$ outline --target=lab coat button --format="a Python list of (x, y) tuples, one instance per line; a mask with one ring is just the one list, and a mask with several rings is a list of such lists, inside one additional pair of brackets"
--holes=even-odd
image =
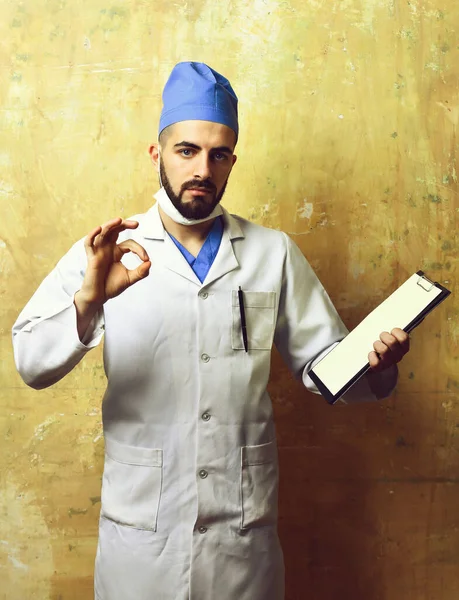
[(202, 534), (206, 533), (207, 532), (207, 528), (204, 526), (200, 526), (199, 528), (199, 532)]
[(209, 355), (205, 354), (202, 354), (201, 356), (201, 360), (206, 363), (210, 361), (210, 359)]
[(199, 473), (200, 478), (203, 479), (207, 478), (208, 474), (209, 473), (205, 470), (200, 470)]
[(202, 419), (205, 421), (209, 421), (211, 417), (211, 416), (208, 412), (204, 412), (202, 415)]
[(206, 292), (202, 292), (199, 294), (202, 299), (207, 299), (208, 297), (208, 293)]

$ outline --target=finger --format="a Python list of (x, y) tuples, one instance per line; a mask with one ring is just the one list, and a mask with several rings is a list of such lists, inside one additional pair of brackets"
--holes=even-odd
[(149, 257), (147, 253), (143, 247), (137, 242), (131, 239), (122, 242), (117, 246), (121, 251), (124, 254), (128, 252), (132, 252), (137, 255), (140, 259), (144, 261), (148, 261)]
[(374, 351), (378, 359), (378, 364), (379, 370), (386, 368), (393, 362), (391, 358), (391, 354), (389, 348), (384, 344), (380, 341), (378, 341), (373, 344)]
[(403, 357), (405, 353), (404, 349), (396, 337), (391, 334), (387, 332), (383, 332), (380, 336), (381, 341), (388, 347), (394, 361), (395, 362), (399, 362)]
[(403, 350), (404, 354), (408, 352), (410, 348), (410, 337), (406, 332), (399, 328), (396, 328), (392, 329), (391, 334), (396, 338)]
[(388, 346), (380, 340), (374, 341), (373, 348), (377, 354), (381, 357), (383, 357), (386, 353), (390, 352), (390, 350)]
[(371, 351), (368, 355), (368, 359), (370, 366), (373, 371), (378, 370), (380, 370), (381, 366), (381, 361), (378, 355), (375, 351)]
[(385, 341), (378, 340), (373, 344), (373, 348), (379, 356), (384, 365), (384, 369), (395, 363), (400, 361), (403, 355), (403, 354), (396, 341), (394, 337), (394, 340), (388, 339), (382, 333), (381, 336)]
[(99, 226), (95, 228), (85, 237), (84, 241), (84, 245), (86, 252), (87, 256), (89, 257), (94, 255), (94, 251), (93, 246), (95, 239), (97, 236), (101, 231), (102, 228), (103, 227)]
[(113, 229), (114, 228), (118, 226), (122, 223), (122, 219), (119, 217), (117, 217), (106, 222), (101, 225), (101, 229), (100, 238), (102, 239), (106, 237)]
[(120, 217), (113, 219), (102, 225), (102, 229), (98, 239), (97, 238), (97, 244), (102, 244), (105, 240), (111, 243), (115, 242), (120, 232), (129, 229), (134, 229), (139, 226), (137, 221), (127, 220), (123, 220)]

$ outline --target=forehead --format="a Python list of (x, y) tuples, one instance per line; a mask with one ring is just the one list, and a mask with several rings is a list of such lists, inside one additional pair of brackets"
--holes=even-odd
[(235, 132), (229, 127), (223, 124), (206, 121), (194, 120), (189, 120), (176, 123), (170, 127), (170, 135), (168, 135), (167, 145), (172, 146), (182, 141), (191, 142), (203, 148), (207, 149), (224, 146), (234, 149), (236, 138)]

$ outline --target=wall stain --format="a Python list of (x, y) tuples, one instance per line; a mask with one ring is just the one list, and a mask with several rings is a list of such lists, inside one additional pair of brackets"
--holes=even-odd
[(68, 513), (67, 513), (70, 518), (74, 516), (78, 516), (87, 514), (88, 510), (86, 509), (75, 509), (71, 507), (70, 509), (69, 507)]

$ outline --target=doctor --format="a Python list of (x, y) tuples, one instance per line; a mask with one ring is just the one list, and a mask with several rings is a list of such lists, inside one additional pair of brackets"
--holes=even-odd
[[(63, 378), (105, 334), (104, 361), (108, 383), (103, 402), (103, 422), (106, 448), (94, 591), (97, 600), (282, 600), (284, 596), (284, 566), (277, 530), (278, 460), (271, 401), (266, 392), (273, 342), (287, 363), (309, 390), (317, 391), (308, 375), (309, 368), (348, 332), (303, 254), (285, 233), (264, 228), (230, 214), (219, 205), (236, 159), (234, 151), (238, 136), (237, 98), (228, 80), (204, 64), (186, 62), (175, 66), (164, 90), (158, 142), (149, 148), (153, 164), (159, 172), (162, 185), (152, 209), (129, 220), (114, 219), (92, 230), (86, 238), (76, 243), (42, 283), (13, 326), (15, 364), (26, 383), (39, 390)], [(386, 397), (396, 385), (397, 363), (408, 350), (408, 335), (399, 329), (382, 333), (369, 354), (372, 371), (347, 394), (347, 401)]]

